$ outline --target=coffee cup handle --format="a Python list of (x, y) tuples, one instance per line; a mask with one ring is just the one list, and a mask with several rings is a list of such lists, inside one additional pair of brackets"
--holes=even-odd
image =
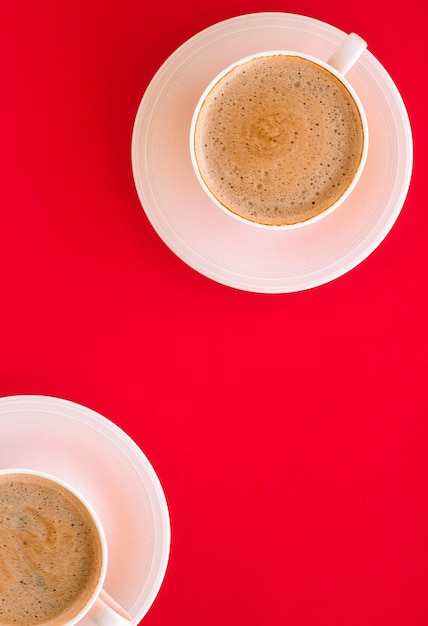
[(94, 604), (86, 615), (98, 626), (132, 626), (133, 624), (132, 618), (121, 608), (119, 604), (115, 601), (102, 589)]
[(367, 47), (367, 42), (358, 35), (354, 33), (350, 33), (345, 39), (340, 46), (332, 55), (327, 62), (330, 65), (340, 73), (340, 74), (345, 75), (358, 59)]

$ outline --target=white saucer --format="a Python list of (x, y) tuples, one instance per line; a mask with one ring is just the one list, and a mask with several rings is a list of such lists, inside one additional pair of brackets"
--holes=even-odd
[(199, 186), (192, 168), (189, 151), (189, 129), (194, 108), (205, 87), (218, 72), (236, 60), (255, 52), (281, 48), (305, 52), (326, 61), (344, 39), (345, 33), (318, 20), (293, 14), (269, 12), (249, 14), (223, 21), (201, 32), (186, 42), (169, 57), (152, 79), (141, 101), (134, 125), (131, 154), (134, 179), (139, 198), (151, 224), (168, 247), (187, 264), (204, 275), (222, 284), (251, 292), (280, 293), (299, 291), (324, 284), (348, 272), (371, 254), (392, 228), (403, 206), (410, 183), (413, 160), (413, 146), (410, 124), (401, 96), (389, 75), (368, 49), (346, 76), (356, 90), (366, 111), (369, 127), (369, 155), (362, 177), (350, 197), (332, 214), (315, 223), (295, 230), (278, 232), (241, 223), (217, 208)]
[[(108, 546), (108, 567), (105, 589), (131, 616), (137, 625), (151, 606), (161, 586), (168, 562), (170, 545), (170, 524), (166, 500), (158, 478), (148, 460), (139, 448), (120, 428), (94, 411), (69, 401), (41, 396), (12, 396), (0, 398), (0, 458), (2, 467), (20, 467), (41, 470), (57, 476), (77, 488), (93, 506), (100, 518), (106, 534)], [(90, 626), (94, 623), (85, 617), (79, 624)]]

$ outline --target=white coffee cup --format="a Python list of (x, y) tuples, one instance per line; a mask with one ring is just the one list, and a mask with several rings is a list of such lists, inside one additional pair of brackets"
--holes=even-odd
[[(345, 39), (340, 46), (330, 57), (327, 62), (309, 55), (300, 52), (285, 50), (272, 50), (258, 53), (242, 58), (221, 71), (208, 85), (199, 99), (192, 117), (190, 129), (190, 156), (196, 176), (202, 188), (214, 204), (231, 216), (240, 221), (260, 228), (287, 229), (300, 227), (314, 222), (331, 213), (344, 202), (354, 189), (360, 178), (366, 162), (368, 150), (368, 127), (367, 118), (360, 98), (350, 83), (346, 80), (345, 75), (356, 62), (367, 47), (367, 43), (355, 33), (350, 33)], [(223, 78), (238, 66), (257, 58), (276, 55), (293, 56), (308, 60), (326, 70), (340, 81), (351, 96), (359, 112), (363, 134), (363, 142), (361, 156), (358, 167), (346, 189), (338, 199), (316, 216), (291, 224), (267, 224), (249, 219), (238, 214), (229, 208), (216, 197), (204, 179), (199, 166), (195, 151), (195, 140), (197, 124), (201, 109), (210, 93)]]
[(16, 468), (0, 469), (0, 476), (9, 475), (24, 474), (36, 477), (40, 477), (58, 485), (75, 496), (87, 511), (94, 525), (97, 530), (101, 547), (101, 566), (98, 581), (91, 595), (87, 601), (77, 614), (73, 618), (58, 624), (58, 626), (73, 626), (79, 622), (86, 616), (99, 626), (132, 626), (133, 622), (131, 617), (102, 588), (106, 577), (108, 556), (106, 537), (100, 521), (96, 513), (90, 504), (76, 489), (59, 478), (43, 472), (30, 469)]

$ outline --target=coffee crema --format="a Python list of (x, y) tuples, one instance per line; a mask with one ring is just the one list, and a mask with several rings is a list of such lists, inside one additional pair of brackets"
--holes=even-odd
[(216, 83), (203, 102), (195, 126), (194, 147), (197, 166), (204, 182), (219, 202), (233, 213), (254, 222), (270, 225), (287, 225), (305, 221), (325, 211), (342, 196), (353, 180), (362, 158), (364, 137), (362, 121), (357, 105), (345, 85), (333, 74), (316, 63), (298, 56), (283, 54), (255, 57), (236, 66)]
[(93, 594), (99, 580), (102, 563), (102, 549), (98, 531), (88, 511), (76, 496), (60, 485), (43, 477), (30, 474), (13, 473), (0, 476), (0, 626), (59, 626), (76, 616), (87, 603)]

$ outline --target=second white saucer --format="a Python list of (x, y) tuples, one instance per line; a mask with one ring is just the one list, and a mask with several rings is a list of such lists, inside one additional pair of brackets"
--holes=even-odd
[[(3, 467), (22, 467), (43, 471), (57, 476), (75, 487), (94, 507), (104, 527), (108, 546), (108, 564), (105, 589), (131, 616), (136, 624), (140, 622), (157, 596), (165, 575), (170, 550), (170, 520), (165, 496), (155, 471), (139, 447), (118, 427), (109, 420), (90, 409), (69, 401), (45, 396), (11, 396), (0, 398), (0, 459)], [(79, 624), (89, 626), (94, 623), (86, 616)]]

